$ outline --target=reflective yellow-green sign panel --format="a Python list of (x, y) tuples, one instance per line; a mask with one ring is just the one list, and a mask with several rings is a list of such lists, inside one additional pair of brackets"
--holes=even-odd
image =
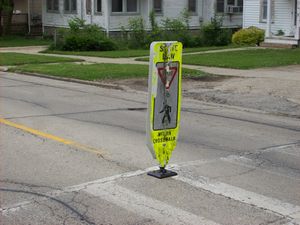
[(178, 136), (180, 116), (181, 96), (181, 84), (182, 46), (181, 42), (155, 42), (151, 44), (150, 54), (149, 75), (148, 105), (147, 124), (147, 146), (153, 155), (160, 163), (161, 167), (165, 167), (171, 157), (172, 153), (176, 146)]

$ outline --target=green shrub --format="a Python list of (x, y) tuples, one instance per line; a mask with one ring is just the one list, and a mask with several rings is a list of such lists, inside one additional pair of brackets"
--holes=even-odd
[(264, 36), (265, 34), (264, 30), (260, 29), (256, 27), (252, 26), (252, 27), (241, 29), (233, 34), (232, 41), (234, 44), (241, 45), (257, 45), (264, 40)]
[(155, 13), (154, 10), (152, 10), (149, 15), (150, 29), (150, 31), (148, 35), (148, 41), (146, 42), (151, 43), (153, 41), (157, 41), (162, 40), (162, 31), (157, 22), (155, 17)]
[(231, 30), (222, 28), (222, 18), (217, 17), (213, 17), (210, 23), (205, 24), (201, 27), (200, 34), (200, 38), (197, 39), (205, 46), (219, 46), (228, 45), (231, 41)]
[(129, 31), (130, 29), (129, 38), (129, 48), (145, 48), (147, 45), (147, 33), (145, 29), (145, 23), (143, 18), (142, 17), (139, 17), (135, 18), (130, 18), (129, 21)]
[(178, 41), (182, 42), (183, 46), (186, 47), (193, 47), (195, 46), (195, 42), (194, 38), (191, 34), (190, 30), (189, 29), (189, 23), (190, 17), (187, 11), (185, 9), (181, 14), (179, 18), (169, 19), (171, 18), (166, 18), (166, 19), (162, 21), (162, 39), (168, 41)]
[(94, 24), (85, 24), (85, 21), (78, 18), (76, 18), (69, 21), (69, 25), (70, 29), (59, 30), (59, 37), (60, 37), (57, 41), (56, 45), (56, 49), (59, 49), (69, 51), (102, 51), (113, 50), (117, 49), (117, 45), (111, 40), (107, 38), (102, 28)]

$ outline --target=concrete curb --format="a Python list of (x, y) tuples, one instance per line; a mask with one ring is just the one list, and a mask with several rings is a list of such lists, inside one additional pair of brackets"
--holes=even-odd
[[(136, 93), (147, 94), (146, 92), (142, 91), (129, 89), (125, 87), (119, 86), (121, 85), (105, 84), (94, 81), (87, 81), (71, 78), (65, 78), (35, 73), (23, 72), (14, 71), (16, 72), (10, 72), (7, 67), (0, 67), (0, 71), (5, 72), (13, 73), (21, 75), (38, 77), (56, 80), (70, 82), (82, 84), (86, 85), (90, 85), (103, 88), (107, 88), (117, 90), (132, 92)], [(211, 102), (207, 102), (194, 99), (190, 98), (188, 98), (190, 102), (195, 102), (196, 104), (200, 101), (203, 104), (209, 106), (216, 107), (220, 107), (226, 109), (232, 110), (232, 109), (244, 112), (249, 112), (261, 114), (266, 114), (276, 116), (281, 116), (285, 117), (298, 118), (290, 115), (277, 113), (274, 113), (262, 110), (256, 109), (248, 108), (237, 106), (220, 104)]]
[[(119, 86), (120, 85), (106, 84), (94, 81), (89, 81), (81, 80), (73, 78), (69, 78), (59, 77), (48, 75), (35, 73), (15, 71), (11, 73), (14, 73), (29, 76), (33, 76), (38, 77), (51, 79), (55, 80), (71, 82), (76, 83), (82, 84), (95, 86), (99, 87), (112, 89), (119, 90), (123, 90), (125, 89)], [(8, 72), (6, 71), (8, 70), (4, 71), (2, 72)], [(1, 67), (0, 70), (1, 72)]]

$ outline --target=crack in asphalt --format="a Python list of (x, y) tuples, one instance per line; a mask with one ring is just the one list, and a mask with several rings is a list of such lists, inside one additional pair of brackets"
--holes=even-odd
[(3, 98), (11, 100), (16, 101), (24, 102), (31, 105), (37, 106), (50, 111), (49, 108), (39, 103), (34, 102), (22, 99), (15, 98), (11, 97), (4, 96), (0, 96), (0, 98)]
[(35, 188), (46, 188), (52, 190), (57, 190), (62, 191), (62, 189), (46, 185), (45, 185), (29, 184), (29, 183), (14, 181), (7, 179), (3, 179), (5, 180), (0, 180), (0, 182), (12, 184), (24, 186), (30, 188), (30, 189)]
[(39, 86), (36, 84), (27, 85), (23, 84), (25, 85), (12, 85), (4, 86), (0, 86), (1, 88), (5, 88), (18, 87), (30, 87)]
[[(59, 204), (70, 211), (72, 214), (76, 215), (79, 220), (89, 225), (95, 225), (95, 223), (90, 221), (90, 219), (73, 207), (71, 206), (67, 203), (57, 198), (40, 193), (31, 191), (20, 190), (18, 189), (0, 188), (0, 191), (4, 192), (21, 193), (32, 195), (40, 197), (45, 198)], [(34, 201), (38, 204), (42, 204), (40, 202), (36, 201)], [(5, 211), (9, 210), (9, 208), (7, 209), (5, 209)], [(55, 213), (54, 215), (56, 215)]]
[(227, 119), (244, 122), (260, 125), (262, 125), (272, 127), (289, 130), (293, 131), (300, 132), (300, 128), (296, 127), (294, 127), (282, 125), (273, 124), (264, 122), (247, 119), (238, 118), (230, 116), (220, 115), (212, 113), (198, 111), (198, 110), (191, 108), (185, 108), (185, 110), (184, 111), (192, 113), (205, 115), (210, 116), (218, 117), (222, 118)]
[[(128, 108), (127, 107), (123, 108), (119, 108), (105, 109), (86, 111), (73, 112), (61, 113), (46, 114), (34, 115), (23, 116), (13, 117), (6, 117), (3, 119), (18, 119), (31, 118), (48, 117), (57, 116), (57, 117), (61, 116), (76, 115), (91, 113), (111, 112), (118, 111), (142, 111), (147, 110), (147, 108), (139, 107), (132, 107)], [(68, 118), (67, 116), (66, 118)]]

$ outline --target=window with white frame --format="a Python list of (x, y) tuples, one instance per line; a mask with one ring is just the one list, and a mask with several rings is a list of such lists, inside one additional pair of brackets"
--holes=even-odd
[(217, 0), (216, 7), (216, 12), (219, 13), (242, 13), (243, 11), (243, 0)]
[(163, 11), (163, 6), (162, 8), (163, 5), (162, 0), (153, 0), (153, 9), (155, 13), (162, 13)]
[(47, 0), (46, 4), (47, 6), (47, 11), (50, 12), (58, 12), (59, 10), (59, 0)]
[(64, 0), (64, 11), (68, 13), (76, 13), (77, 9), (77, 0)]
[[(265, 22), (267, 21), (268, 11), (268, 0), (260, 0), (260, 22)], [(275, 4), (274, 6), (274, 0), (271, 0), (271, 18), (273, 23), (274, 13), (275, 10), (274, 9)]]
[(195, 0), (188, 0), (188, 5), (187, 9), (188, 7), (188, 12), (192, 13), (196, 13), (197, 11), (197, 1)]
[(115, 13), (135, 13), (139, 12), (139, 0), (112, 0), (112, 12)]
[(267, 9), (268, 5), (268, 1), (266, 0), (262, 0), (261, 3), (261, 14), (260, 12), (261, 16), (261, 21), (266, 21), (267, 19), (267, 11), (268, 11)]
[(102, 11), (102, 0), (95, 0), (95, 12), (97, 13), (101, 13)]
[(86, 0), (86, 13), (87, 15), (91, 15), (91, 0)]

